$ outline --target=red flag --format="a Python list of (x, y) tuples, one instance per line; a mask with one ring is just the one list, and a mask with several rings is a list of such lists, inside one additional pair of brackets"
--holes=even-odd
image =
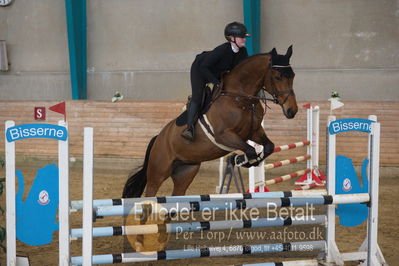
[(50, 110), (64, 115), (64, 121), (66, 121), (66, 113), (65, 102), (61, 102), (61, 103), (54, 105), (48, 108), (50, 109)]

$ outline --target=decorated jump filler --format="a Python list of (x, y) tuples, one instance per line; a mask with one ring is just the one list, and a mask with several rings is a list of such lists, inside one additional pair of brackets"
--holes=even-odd
[[(369, 158), (364, 159), (361, 169), (361, 184), (351, 159), (339, 154), (336, 158), (336, 194), (368, 193), (368, 179), (367, 177)], [(341, 225), (351, 227), (362, 224), (368, 218), (368, 209), (366, 205), (362, 204), (342, 204), (342, 205), (337, 206), (336, 214), (341, 218), (339, 220)], [(355, 118), (341, 119), (332, 121), (328, 129), (328, 134), (333, 135), (353, 131), (371, 133), (372, 125), (375, 121), (370, 120), (374, 118), (370, 117), (370, 119)]]
[[(369, 160), (367, 158), (363, 161), (361, 174), (362, 182), (360, 182), (351, 159), (339, 154), (336, 158), (336, 194), (361, 193), (367, 193), (368, 189), (367, 168)], [(362, 204), (345, 204), (337, 206), (337, 214), (340, 218), (340, 224), (349, 227), (359, 225), (367, 219), (368, 213), (367, 205)], [(371, 124), (375, 121), (359, 118), (349, 118), (347, 119), (341, 119), (333, 121), (330, 125), (328, 133), (332, 135), (352, 131), (357, 131), (369, 133), (371, 132)], [(332, 111), (340, 108), (344, 106), (344, 103), (340, 102), (341, 98), (337, 91), (333, 91), (331, 94), (330, 103), (330, 115), (332, 115)]]
[[(59, 198), (58, 181), (59, 183), (59, 172), (58, 168), (55, 164), (51, 164), (37, 170), (37, 174), (31, 186), (27, 197), (23, 201), (23, 196), (25, 193), (25, 183), (23, 174), (20, 170), (14, 171), (18, 178), (18, 191), (15, 197), (16, 223), (16, 238), (22, 242), (34, 246), (43, 245), (51, 243), (53, 234), (59, 227), (56, 218), (58, 208)], [(48, 138), (62, 141), (66, 141), (68, 136), (66, 127), (52, 124), (39, 123), (37, 124), (26, 124), (18, 125), (8, 124), (6, 132), (6, 140), (11, 143), (21, 139), (38, 138)]]
[[(336, 159), (336, 194), (361, 193), (367, 193), (368, 189), (367, 168), (369, 160), (367, 158), (363, 161), (361, 174), (362, 182), (360, 183), (351, 159), (339, 154)], [(342, 204), (337, 207), (337, 214), (340, 218), (340, 224), (344, 226), (351, 227), (359, 225), (367, 219), (368, 213), (367, 205), (361, 204)], [(330, 125), (328, 133), (332, 135), (350, 131), (357, 131), (369, 133), (371, 132), (371, 126), (374, 121), (360, 118), (350, 118), (348, 119), (341, 119), (333, 121)], [(338, 92), (334, 91), (331, 93), (330, 104), (330, 115), (332, 115), (332, 111), (340, 108), (344, 106), (344, 103), (340, 102), (341, 98)], [(306, 104), (304, 107), (307, 108)]]
[[(37, 169), (37, 173), (29, 190), (27, 198), (23, 199), (25, 192), (25, 178), (20, 170), (15, 171), (18, 182), (18, 190), (15, 196), (16, 230), (16, 238), (23, 243), (34, 246), (45, 245), (51, 243), (53, 239), (53, 233), (59, 229), (59, 224), (56, 219), (59, 202), (59, 169), (55, 164), (51, 164), (43, 167), (44, 168)], [(6, 131), (6, 138), (7, 142), (14, 142), (21, 139), (38, 138), (46, 138), (67, 141), (68, 135), (66, 127), (59, 125), (40, 123), (17, 125), (9, 124)], [(64, 115), (64, 122), (66, 122), (66, 118), (65, 101), (49, 107), (50, 110)], [(46, 107), (34, 107), (34, 116), (35, 120), (46, 120)]]

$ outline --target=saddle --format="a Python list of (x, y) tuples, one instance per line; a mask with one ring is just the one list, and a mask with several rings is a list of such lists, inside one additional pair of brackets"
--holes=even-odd
[[(213, 90), (207, 86), (206, 86), (204, 90), (205, 90), (202, 101), (201, 106), (198, 112), (198, 117), (201, 117), (202, 115), (207, 113), (214, 101), (218, 98), (221, 93), (222, 89), (222, 84), (218, 87)], [(186, 104), (186, 110), (182, 113), (176, 118), (176, 125), (179, 126), (183, 126), (187, 124), (187, 112), (189, 105), (191, 101), (191, 97), (190, 96)]]

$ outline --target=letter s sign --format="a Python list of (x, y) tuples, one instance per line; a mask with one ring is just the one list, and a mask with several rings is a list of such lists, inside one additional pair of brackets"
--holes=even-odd
[(46, 111), (45, 107), (35, 107), (34, 110), (34, 119), (37, 120), (46, 120)]

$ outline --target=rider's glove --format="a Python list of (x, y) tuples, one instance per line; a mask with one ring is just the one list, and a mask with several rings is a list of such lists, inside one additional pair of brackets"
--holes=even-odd
[(218, 83), (208, 83), (205, 85), (211, 89), (212, 92), (215, 88), (216, 89), (221, 85)]

